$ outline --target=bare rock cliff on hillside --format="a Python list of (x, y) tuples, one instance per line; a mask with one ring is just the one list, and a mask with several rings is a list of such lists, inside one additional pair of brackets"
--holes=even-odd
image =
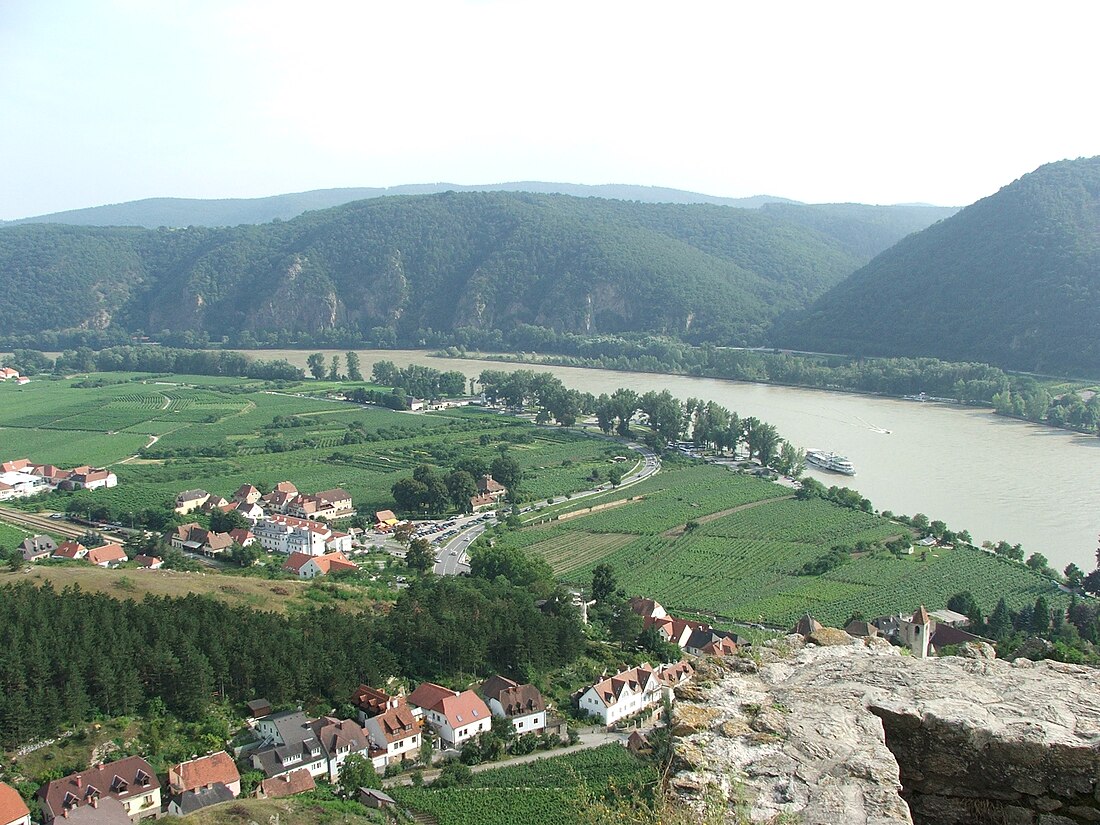
[(716, 787), (728, 797), (731, 813), (754, 823), (797, 822), (806, 825), (961, 825), (965, 823), (1060, 825), (1100, 822), (1100, 673), (1093, 669), (1052, 662), (1008, 662), (988, 658), (989, 649), (971, 649), (971, 658), (914, 659), (879, 640), (823, 647), (790, 637), (764, 649), (760, 664), (746, 660), (714, 665), (698, 684), (688, 686), (677, 708), (691, 723), (677, 730), (679, 768), (672, 785), (686, 804), (697, 805)]

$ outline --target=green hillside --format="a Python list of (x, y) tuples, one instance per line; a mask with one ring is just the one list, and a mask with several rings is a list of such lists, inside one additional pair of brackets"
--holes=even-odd
[(1100, 372), (1100, 339), (1096, 335), (1096, 320), (1100, 315), (1100, 157), (1047, 164), (949, 218), (899, 242), (822, 297), (803, 316), (781, 322), (771, 337), (776, 344), (802, 349), (890, 356), (931, 356), (949, 360), (981, 361), (1026, 371), (1091, 374)]
[(522, 323), (571, 332), (649, 332), (723, 344), (757, 343), (778, 313), (801, 309), (863, 262), (836, 239), (761, 212), (710, 205), (646, 204), (616, 200), (521, 193), (453, 193), (375, 198), (264, 225), (217, 228), (158, 229), (24, 225), (0, 228), (0, 336), (26, 340), (57, 330), (104, 330), (160, 336), (186, 333), (246, 342), (281, 333), (319, 335), (338, 330), (363, 340), (417, 343), (464, 328), (506, 330)]

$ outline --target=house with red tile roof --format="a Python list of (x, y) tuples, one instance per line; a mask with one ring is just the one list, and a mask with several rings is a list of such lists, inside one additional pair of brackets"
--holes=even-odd
[(368, 738), (371, 748), (371, 757), (376, 770), (382, 771), (391, 764), (417, 758), (422, 739), (421, 726), (408, 706), (402, 701), (365, 720), (363, 729)]
[(7, 784), (0, 782), (0, 825), (30, 825), (30, 819), (29, 810), (22, 798), (16, 790)]
[(232, 758), (228, 753), (223, 751), (177, 764), (170, 768), (168, 774), (168, 786), (172, 797), (167, 808), (171, 815), (184, 816), (197, 810), (238, 797), (241, 789), (239, 772)]
[(87, 554), (89, 550), (77, 541), (70, 540), (62, 543), (50, 557), (54, 559), (71, 560), (83, 559)]
[(312, 556), (302, 553), (296, 552), (291, 554), (281, 569), (297, 574), (300, 578), (309, 579), (334, 573), (358, 571), (359, 567), (340, 552), (329, 553), (321, 556)]
[(20, 373), (13, 368), (7, 367), (0, 367), (0, 381), (5, 381), (9, 379), (17, 379), (20, 377)]
[(378, 715), (391, 708), (406, 704), (404, 697), (392, 697), (383, 691), (361, 683), (352, 696), (352, 704), (358, 708), (360, 722), (365, 722), (367, 718)]
[(111, 488), (117, 486), (118, 481), (116, 475), (107, 469), (82, 466), (72, 470), (68, 478), (63, 482), (64, 486), (73, 489), (88, 489)]
[(127, 561), (128, 557), (121, 545), (114, 543), (109, 543), (89, 550), (84, 557), (85, 561), (97, 566), (104, 567), (113, 567)]
[(661, 704), (662, 690), (655, 670), (650, 665), (642, 665), (618, 673), (595, 684), (582, 694), (578, 705), (583, 712), (600, 718), (603, 724), (610, 725), (623, 719), (653, 708)]
[(135, 557), (134, 561), (142, 568), (146, 569), (155, 570), (161, 569), (163, 565), (163, 560), (159, 557), (141, 554)]
[(177, 550), (199, 553), (210, 556), (216, 556), (224, 553), (231, 549), (234, 540), (229, 533), (213, 532), (203, 528), (199, 523), (191, 522), (177, 527), (167, 535), (170, 545)]
[(263, 799), (273, 799), (285, 797), (311, 791), (316, 789), (316, 784), (311, 772), (303, 767), (290, 772), (262, 781), (257, 788), (256, 797)]
[(328, 758), (329, 781), (334, 782), (338, 779), (340, 770), (347, 758), (356, 753), (368, 758), (369, 742), (365, 730), (352, 720), (341, 720), (334, 717), (325, 716), (311, 723), (311, 727)]
[(132, 821), (159, 816), (161, 807), (161, 794), (159, 782), (149, 763), (141, 757), (131, 756), (111, 763), (101, 764), (47, 783), (38, 790), (44, 825), (52, 825), (56, 819), (72, 819), (74, 813), (88, 807), (95, 808), (108, 798), (118, 801)]
[(421, 710), (423, 718), (436, 734), (446, 748), (458, 748), (466, 741), (482, 732), (490, 730), (492, 714), (484, 701), (471, 690), (461, 692), (453, 691), (433, 683), (422, 683), (408, 698), (407, 702)]
[(262, 494), (259, 489), (250, 484), (243, 484), (234, 493), (232, 497), (233, 500), (240, 503), (255, 504), (262, 498)]

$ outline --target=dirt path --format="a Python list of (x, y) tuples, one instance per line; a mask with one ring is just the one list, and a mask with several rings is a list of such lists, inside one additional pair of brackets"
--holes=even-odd
[[(765, 499), (744, 504), (704, 516), (694, 520), (699, 525), (705, 524), (734, 513), (749, 509), (795, 498), (794, 494), (786, 496)], [(663, 537), (678, 538), (685, 534), (688, 525), (683, 524), (661, 533)]]

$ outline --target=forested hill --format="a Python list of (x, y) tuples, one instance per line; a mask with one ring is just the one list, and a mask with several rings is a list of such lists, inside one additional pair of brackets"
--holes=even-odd
[(1064, 374), (1100, 375), (1100, 338), (1096, 331), (1100, 313), (1100, 157), (1047, 164), (949, 218), (898, 243), (823, 296), (801, 317), (784, 319), (772, 334), (773, 343), (794, 348), (886, 356), (931, 356), (947, 360), (981, 361), (1013, 369)]
[(705, 205), (647, 204), (605, 199), (519, 193), (445, 193), (433, 195), (375, 198), (260, 226), (158, 230), (28, 224), (0, 229), (0, 334), (7, 340), (61, 330), (92, 329), (162, 336), (165, 331), (247, 343), (281, 333), (318, 335), (337, 330), (371, 343), (426, 343), (462, 328), (507, 330), (521, 323), (571, 332), (657, 332), (721, 344), (758, 343), (777, 313), (800, 309), (865, 262), (834, 238), (761, 211)]
[[(201, 226), (233, 226), (291, 219), (309, 210), (325, 209), (364, 199), (384, 196), (434, 194), (449, 191), (505, 191), (609, 198), (650, 203), (704, 203), (744, 208), (756, 208), (766, 203), (795, 203), (787, 199), (763, 195), (743, 198), (727, 198), (668, 188), (620, 184), (594, 185), (527, 181), (523, 182), (480, 185), (460, 185), (448, 183), (412, 184), (384, 188), (366, 187), (326, 189), (256, 198), (202, 199), (176, 198), (153, 198), (65, 211), (0, 223), (10, 225), (25, 223), (54, 223), (85, 226), (139, 226), (147, 228)], [(930, 218), (921, 228), (936, 218)]]

